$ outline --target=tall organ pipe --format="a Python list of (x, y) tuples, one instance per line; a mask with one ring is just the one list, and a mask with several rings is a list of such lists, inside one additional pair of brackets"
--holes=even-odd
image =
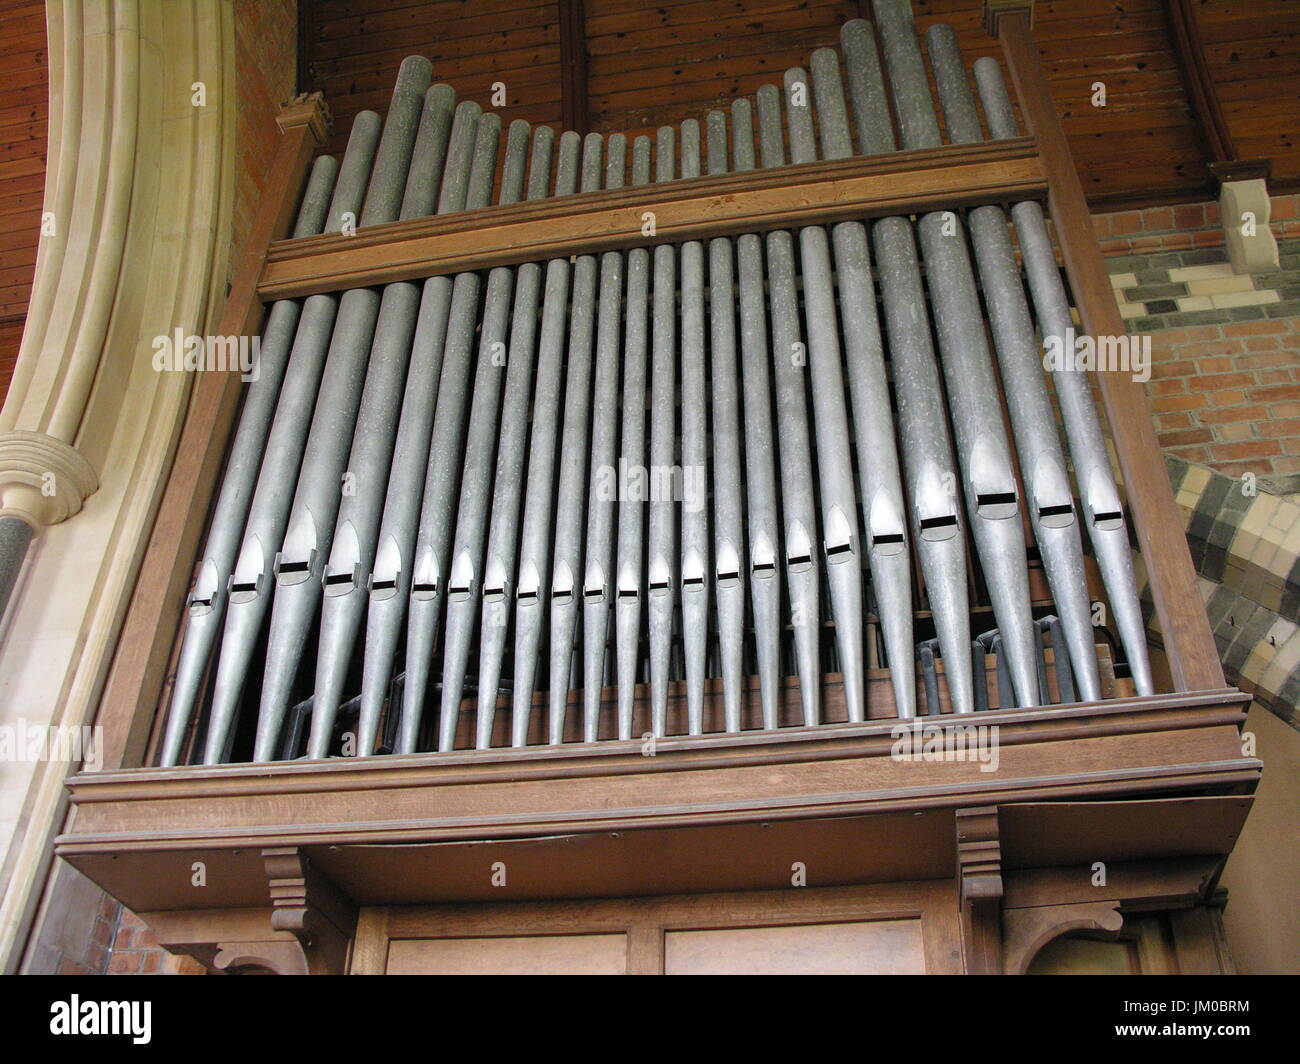
[[(337, 294), (321, 294), (308, 297), (303, 304), (289, 364), (280, 393), (231, 581), (203, 756), (204, 764), (217, 764), (226, 759), (250, 657), (261, 630), (272, 588), (271, 564), (283, 540), (291, 499), (284, 486), (293, 482), (300, 467), (339, 304)], [(324, 233), (338, 233), (360, 210), (379, 138), (381, 120), (375, 112), (363, 111), (356, 116), (336, 182)]]
[[(421, 290), (417, 284), (403, 281), (384, 288), (368, 378), (347, 468), (353, 473), (352, 490), (343, 493), (325, 577), (308, 749), (309, 758), (326, 757), (349, 665), (365, 612), (375, 561), (384, 496), (392, 479), (402, 476), (399, 463), (407, 463), (414, 412), (420, 401), (411, 393), (436, 390), (436, 377), (431, 374), (430, 346), (419, 333), (423, 321)], [(402, 219), (431, 213), (441, 181), (455, 96), (442, 84), (427, 90), (401, 205)], [(404, 390), (399, 419), (391, 417)], [(368, 754), (373, 747), (359, 742), (357, 748)]]
[[(695, 736), (703, 732), (704, 691), (709, 613), (708, 532), (704, 293), (704, 251), (701, 241), (687, 241), (681, 245), (681, 316), (680, 339), (682, 436), (681, 479), (681, 572), (682, 631), (685, 662), (688, 729)], [(701, 172), (701, 148), (699, 122), (691, 118), (681, 124), (681, 178), (699, 177)]]
[[(1053, 366), (1052, 375), (1059, 402), (1087, 529), (1138, 693), (1145, 696), (1154, 692), (1125, 516), (1090, 388), (1089, 374), (1064, 363)], [(1060, 276), (1041, 205), (1031, 200), (1012, 205), (1012, 214), (1042, 334), (1067, 347), (1073, 328), (1068, 299)], [(1007, 139), (1019, 135), (1014, 114), (997, 62), (988, 57), (975, 62), (975, 74), (992, 139)]]
[[(660, 484), (674, 467), (676, 407), (676, 323), (677, 251), (670, 244), (655, 247), (652, 313), (650, 477), (652, 488), (649, 512), (648, 570), (648, 604), (652, 731), (656, 737), (666, 734), (667, 708), (676, 585), (676, 508), (671, 496), (664, 498)], [(656, 181), (672, 181), (675, 175), (675, 129), (665, 126), (658, 129), (656, 148)]]
[[(845, 397), (837, 312), (834, 297), (829, 240), (824, 226), (808, 226), (799, 231), (808, 336), (808, 356), (817, 446), (817, 471), (821, 502), (823, 543), (848, 720), (855, 722), (865, 720), (862, 566), (857, 500), (853, 482), (852, 448)], [(785, 73), (792, 162), (814, 162), (817, 156), (812, 117), (813, 94), (806, 71), (796, 68)], [(826, 136), (848, 137), (842, 96), (823, 89), (818, 117)], [(838, 88), (838, 66), (827, 68), (826, 59), (834, 60), (834, 53), (826, 49), (818, 60), (824, 85), (833, 73)], [(795, 99), (800, 86), (804, 100), (800, 105)]]
[[(915, 699), (910, 548), (882, 337), (877, 313), (865, 224), (845, 221), (831, 227), (857, 449), (860, 492), (866, 523), (866, 549), (887, 653), (897, 712), (902, 719), (915, 716)], [(880, 80), (869, 27), (859, 21), (867, 36), (846, 26), (844, 35), (850, 87), (866, 100), (857, 106), (862, 140), (869, 150), (892, 150), (893, 140), (886, 120), (883, 132), (875, 124), (871, 108), (884, 102), (873, 90)], [(834, 160), (853, 154), (836, 54), (825, 48), (813, 54), (812, 66), (823, 157)]]
[[(258, 718), (255, 761), (274, 760), (298, 667), (323, 588), (323, 576), (343, 492), (362, 490), (377, 500), (385, 482), (392, 447), (386, 396), (395, 401), (404, 380), (410, 345), (404, 342), (404, 324), (414, 307), (415, 286), (408, 285), (388, 301), (388, 318), (376, 359), (370, 357), (380, 313), (381, 294), (373, 289), (353, 289), (343, 295), (284, 541), (275, 564), (276, 583)], [(397, 219), (424, 97), (433, 69), (428, 60), (414, 55), (402, 61), (359, 222), (364, 227)], [(360, 436), (360, 450), (368, 466), (346, 469), (354, 434)]]
[[(443, 752), (454, 748), (470, 646), (479, 612), (484, 545), (498, 438), (506, 426), (499, 419), (506, 366), (508, 325), (516, 284), (515, 267), (497, 267), (489, 272), (480, 332), (478, 357), (447, 588), (447, 614), (443, 652), (443, 670), (438, 747)], [(529, 128), (527, 122), (515, 121), (509, 129), (501, 182), (500, 203), (517, 203), (524, 194)]]
[[(514, 583), (529, 414), (536, 357), (537, 322), (544, 268), (538, 262), (519, 265), (507, 361), (505, 392), (502, 409), (490, 527), (483, 571), (478, 704), (476, 718), (476, 746), (481, 749), (490, 747)], [(546, 198), (549, 194), (555, 136), (550, 127), (542, 126), (534, 130), (528, 187), (528, 199)]]
[[(709, 241), (709, 300), (714, 502), (714, 551), (719, 637), (722, 669), (725, 729), (730, 732), (741, 731), (743, 649), (745, 617), (744, 540), (742, 508), (741, 434), (739, 382), (737, 373), (734, 244), (728, 236)], [(707, 115), (707, 162), (710, 176), (726, 172), (728, 151), (726, 116), (719, 110)]]
[[(160, 762), (164, 767), (178, 764), (200, 690), (226, 611), (229, 581), (248, 513), (300, 316), (301, 302), (281, 299), (270, 308), (259, 347), (258, 375), (248, 386), (194, 586), (189, 595), (186, 628), (174, 684)], [(338, 169), (337, 160), (323, 155), (313, 165), (292, 236), (297, 238), (319, 234), (324, 226)]]
[[(744, 437), (750, 559), (750, 585), (763, 728), (773, 729), (779, 726), (778, 706), (780, 667), (780, 583), (778, 572), (779, 517), (777, 507), (769, 359), (761, 238), (756, 234), (743, 234), (735, 240), (738, 274), (741, 361), (744, 399)], [(746, 97), (732, 102), (733, 166), (738, 173), (752, 171), (756, 166), (752, 106)]]
[[(648, 248), (640, 247), (628, 251), (620, 457), (620, 484), (625, 471), (629, 483), (619, 498), (616, 558), (615, 618), (618, 697), (618, 738), (624, 740), (632, 738), (636, 686), (640, 652), (640, 631), (642, 614), (645, 531), (644, 502), (646, 439), (647, 361), (649, 335), (648, 307), (650, 278), (650, 254)], [(637, 187), (649, 183), (652, 149), (649, 137), (637, 137), (633, 146), (632, 184)], [(634, 477), (639, 490), (629, 490)]]
[[(785, 565), (804, 725), (816, 725), (820, 718), (820, 590), (816, 541), (817, 531), (812, 458), (802, 366), (805, 362), (794, 273), (794, 247), (789, 230), (767, 233), (766, 241), (772, 336), (772, 343), (784, 524)], [(763, 168), (785, 165), (784, 136), (781, 121), (780, 90), (768, 84), (758, 90), (760, 155)]]
[[(523, 522), (521, 528), (519, 572), (515, 598), (515, 631), (512, 718), (512, 746), (526, 746), (531, 716), (539, 650), (550, 585), (550, 537), (559, 413), (562, 391), (571, 273), (567, 257), (548, 261), (540, 336)], [(573, 194), (578, 183), (580, 136), (566, 131), (560, 139), (556, 184), (556, 196)]]
[[(596, 331), (596, 362), (592, 401), (592, 424), (585, 569), (583, 584), (583, 741), (597, 741), (612, 590), (612, 555), (619, 481), (615, 467), (618, 453), (618, 408), (621, 319), (620, 313), (625, 263), (622, 251), (610, 251), (601, 255), (599, 304)], [(621, 134), (613, 134), (607, 142), (605, 188), (622, 188), (626, 178), (627, 139)]]
[[(414, 752), (418, 741), (442, 607), (448, 584), (453, 515), (465, 438), (464, 428), (469, 406), (469, 371), (479, 308), (480, 278), (476, 273), (459, 273), (454, 283), (434, 425), (422, 499), (408, 609), (406, 667), (397, 753)], [(493, 181), (501, 120), (493, 113), (484, 113), (477, 118), (467, 209), (485, 205)]]
[[(580, 596), (580, 569), (582, 557), (591, 403), (592, 353), (597, 291), (597, 256), (581, 255), (574, 266), (573, 295), (567, 353), (567, 367), (556, 499), (554, 551), (551, 572), (548, 742), (561, 744), (569, 693)], [(582, 192), (598, 191), (601, 181), (603, 138), (593, 132), (584, 139), (581, 184)]]
[[(388, 695), (401, 627), (406, 615), (413, 578), (415, 546), (437, 410), (448, 423), (459, 417), (454, 402), (438, 407), (444, 370), (447, 336), (457, 279), (438, 275), (424, 282), (373, 570), (369, 584), (360, 709), (358, 748), (363, 754), (373, 753), (384, 703)], [(480, 105), (467, 101), (454, 109), (437, 200), (439, 215), (486, 204), (491, 193), (491, 170), (480, 166), (471, 176)]]
[[(1064, 631), (1073, 673), (1083, 700), (1094, 701), (1101, 697), (1081, 545), (1068, 474), (1026, 300), (1009, 235), (1006, 216), (998, 204), (973, 208), (967, 216), (1002, 374), (1033, 529)], [(947, 26), (933, 26), (926, 36), (950, 139), (955, 143), (974, 143), (983, 139), (978, 115), (954, 32)]]

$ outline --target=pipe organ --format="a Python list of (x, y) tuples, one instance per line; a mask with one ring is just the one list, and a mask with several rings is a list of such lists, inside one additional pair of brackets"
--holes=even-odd
[[(161, 751), (163, 765), (559, 744), (922, 716), (1105, 698), (1084, 551), (1094, 556), (1134, 691), (1153, 694), (1126, 522), (1087, 375), (1044, 365), (1042, 340), (1072, 328), (1070, 304), (1038, 201), (889, 216), (658, 243), (651, 211), (620, 248), (275, 301), (265, 321), (259, 378), (249, 385), (191, 595)], [(1011, 139), (1021, 134), (997, 61), (980, 59), (970, 81), (951, 27), (933, 26), (921, 46), (907, 3), (878, 0), (875, 24), (847, 22), (840, 43), (732, 106), (646, 136), (557, 134), (459, 102), (421, 57), (403, 62), (387, 116), (358, 115), (343, 160), (317, 159), (299, 209), (294, 237), (351, 232), (401, 220), (824, 161)]]

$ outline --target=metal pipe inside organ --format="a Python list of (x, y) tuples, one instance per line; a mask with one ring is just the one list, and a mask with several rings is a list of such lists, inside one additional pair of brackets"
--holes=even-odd
[[(581, 254), (275, 302), (266, 317), (260, 378), (250, 386), (198, 571), (160, 758), (165, 763), (477, 749), (721, 733), (916, 716), (920, 659), (928, 714), (1037, 706), (1058, 697), (1095, 702), (1114, 690), (1098, 666), (1079, 525), (1086, 524), (1138, 694), (1153, 692), (1122, 509), (1086, 375), (1057, 367), (1052, 374), (1080, 496), (1076, 502), (1005, 211), (997, 204), (737, 233), (666, 243), (655, 231), (655, 202), (669, 182), (919, 149), (945, 150), (920, 43), (907, 0), (874, 0), (875, 21), (844, 24), (840, 51), (825, 47), (752, 97), (647, 136), (562, 133), (513, 121), (502, 143), (500, 118), (436, 85), (425, 59), (404, 62), (387, 119), (358, 115), (341, 168), (321, 159), (313, 170), (293, 236), (486, 208), (501, 157), (498, 205), (634, 188), (645, 193), (625, 242)], [(1011, 207), (1033, 307), (1044, 336), (1065, 336), (1071, 315), (1039, 203)], [(925, 36), (949, 145), (981, 142), (981, 118), (952, 29), (935, 25)], [(974, 71), (992, 140), (1017, 136), (997, 62), (981, 59)], [(1052, 598), (1032, 601), (1026, 526), (1040, 553)], [(1057, 658), (1057, 687), (1048, 686), (1043, 632)]]

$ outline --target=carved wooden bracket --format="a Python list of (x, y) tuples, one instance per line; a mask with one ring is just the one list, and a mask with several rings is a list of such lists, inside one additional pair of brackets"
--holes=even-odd
[(1009, 974), (1025, 974), (1034, 957), (1048, 943), (1066, 933), (1083, 930), (1097, 933), (1106, 938), (1116, 938), (1123, 925), (1124, 916), (1119, 912), (1120, 901), (1113, 900), (1008, 910), (1003, 914), (1005, 971)]
[(297, 940), (308, 974), (344, 974), (346, 967), (348, 949), (356, 927), (356, 908), (318, 871), (312, 867), (306, 855), (296, 847), (263, 849), (262, 853), (267, 874), (272, 904), (271, 924), (274, 931), (288, 931)]
[(984, 806), (958, 810), (956, 815), (958, 872), (960, 888), (960, 914), (966, 970), (968, 974), (1002, 974), (1002, 947), (1001, 908), (1004, 891), (1002, 877), (998, 814), (997, 806)]

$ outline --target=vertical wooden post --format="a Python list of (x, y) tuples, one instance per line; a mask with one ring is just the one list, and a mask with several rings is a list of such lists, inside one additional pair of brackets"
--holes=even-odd
[(563, 128), (585, 135), (589, 131), (590, 119), (587, 84), (587, 59), (585, 6), (583, 0), (557, 0), (561, 59), (561, 79)]
[[(1121, 372), (1098, 373), (1098, 381), (1124, 481), (1128, 503), (1142, 553), (1174, 683), (1179, 691), (1216, 689), (1225, 686), (1222, 668), (1199, 590), (1183, 528), (1154, 431), (1142, 385)], [(1048, 206), (1084, 329), (1093, 336), (1121, 336), (1125, 333), (1083, 192), (1030, 30), (1030, 3), (992, 0), (986, 4), (987, 26), (1000, 40), (1028, 130), (1037, 139), (1049, 185)]]
[[(240, 376), (232, 373), (203, 373), (196, 382), (174, 460), (124, 622), (96, 721), (103, 729), (103, 766), (107, 769), (137, 766), (143, 757), (151, 724), (157, 711), (174, 634), (178, 626), (194, 558), (240, 396)], [(233, 269), (233, 280), (216, 330), (220, 336), (253, 335), (260, 327), (263, 309), (257, 288), (268, 246), (290, 231), (310, 163), (328, 128), (329, 116), (322, 97), (315, 93), (285, 105), (276, 119), (283, 133), (270, 167), (265, 193), (245, 246)]]

